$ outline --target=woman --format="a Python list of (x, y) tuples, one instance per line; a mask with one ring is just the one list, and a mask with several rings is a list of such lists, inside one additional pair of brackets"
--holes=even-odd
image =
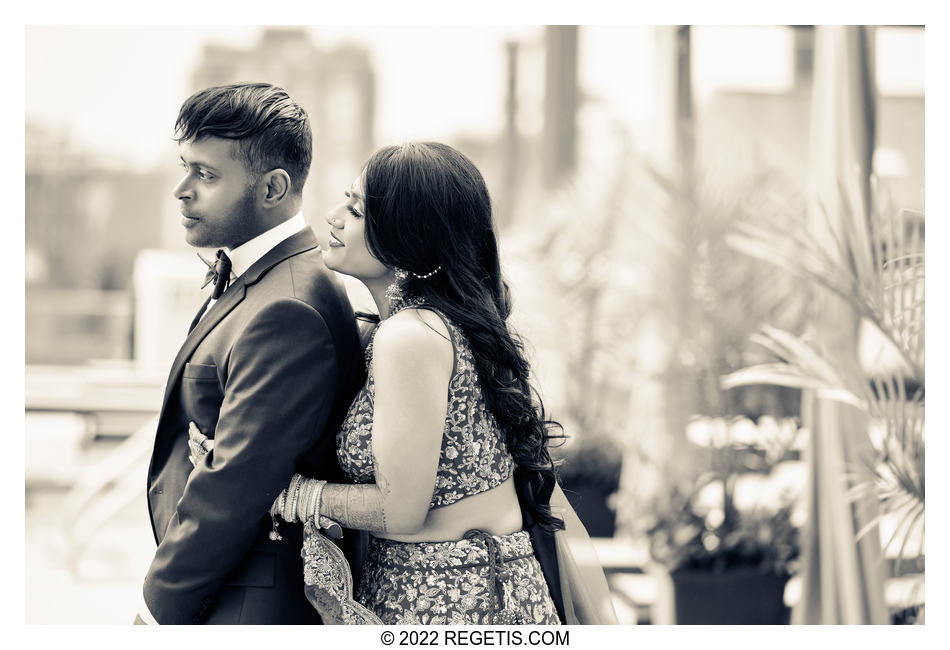
[[(507, 327), (510, 299), (501, 272), (488, 191), (479, 171), (467, 157), (447, 145), (429, 142), (385, 147), (373, 154), (339, 206), (328, 215), (330, 245), (323, 255), (328, 268), (359, 278), (369, 290), (379, 310), (380, 322), (366, 351), (368, 380), (352, 404), (337, 437), (338, 460), (352, 484), (332, 484), (296, 476), (274, 504), (272, 515), (305, 522), (304, 556), (308, 596), (324, 617), (338, 622), (429, 623), (559, 623), (558, 614), (523, 523), (522, 505), (536, 524), (549, 532), (564, 527), (548, 506), (556, 480), (547, 447), (550, 436), (540, 401), (533, 400), (522, 345)], [(346, 598), (348, 575), (341, 575), (337, 548), (322, 536), (314, 522), (328, 523), (325, 518), (372, 533), (367, 561), (354, 603)], [(199, 453), (203, 436), (191, 430)]]

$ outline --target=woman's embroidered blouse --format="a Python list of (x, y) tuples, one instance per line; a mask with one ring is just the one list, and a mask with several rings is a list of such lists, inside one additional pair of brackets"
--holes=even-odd
[[(440, 316), (450, 333), (454, 351), (454, 367), (449, 386), (449, 398), (438, 468), (430, 508), (448, 505), (465, 497), (487, 491), (500, 485), (513, 475), (514, 462), (506, 447), (504, 435), (488, 408), (482, 393), (470, 348), (462, 331), (444, 315), (429, 307), (425, 307)], [(371, 440), (373, 423), (374, 379), (372, 367), (373, 339), (365, 351), (368, 374), (365, 384), (352, 403), (336, 439), (338, 460), (348, 479), (356, 483), (369, 483), (375, 480)]]

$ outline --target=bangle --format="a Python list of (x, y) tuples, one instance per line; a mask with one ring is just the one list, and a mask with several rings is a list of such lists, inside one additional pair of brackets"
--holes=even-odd
[(300, 485), (298, 498), (295, 503), (294, 514), (298, 521), (304, 522), (303, 511), (309, 498), (310, 486), (310, 479), (302, 476)]
[(294, 474), (288, 489), (288, 496), (282, 511), (284, 520), (288, 522), (292, 522), (296, 521), (295, 512), (296, 501), (302, 477), (298, 474)]
[(321, 503), (322, 493), (327, 481), (317, 481), (309, 510), (310, 514), (314, 519), (315, 525), (320, 528), (320, 515), (319, 511)]
[(280, 500), (277, 504), (277, 514), (280, 518), (284, 516), (284, 507), (287, 503), (287, 488), (280, 491)]
[(303, 476), (300, 476), (294, 496), (293, 504), (291, 507), (291, 513), (293, 518), (294, 516), (294, 521), (298, 521), (297, 520), (298, 505), (302, 497), (303, 489), (305, 480)]
[(314, 479), (311, 484), (310, 497), (307, 501), (307, 505), (304, 516), (309, 520), (315, 516), (313, 510), (316, 506), (317, 502), (320, 498), (320, 493), (323, 489), (322, 481)]
[(298, 502), (297, 509), (298, 517), (301, 522), (305, 522), (309, 519), (312, 502), (317, 482), (315, 479), (305, 478), (304, 485), (301, 491), (301, 497)]

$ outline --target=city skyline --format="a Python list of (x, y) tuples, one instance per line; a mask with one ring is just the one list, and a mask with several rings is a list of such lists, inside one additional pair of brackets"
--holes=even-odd
[[(246, 48), (255, 46), (263, 27), (50, 27), (28, 27), (26, 42), (26, 120), (60, 131), (80, 148), (99, 152), (102, 158), (143, 168), (174, 163), (171, 133), (179, 105), (191, 92), (191, 78), (208, 44)], [(541, 26), (500, 30), (457, 27), (452, 29), (363, 27), (306, 27), (311, 41), (318, 49), (329, 50), (349, 42), (369, 50), (376, 73), (380, 106), (400, 106), (376, 117), (379, 142), (387, 142), (413, 138), (446, 139), (459, 132), (484, 137), (501, 125), (505, 37), (523, 38), (532, 31), (540, 49)], [(442, 89), (452, 86), (453, 57), (432, 57), (432, 51), (451, 46), (471, 57), (492, 59), (470, 69), (452, 93)], [(425, 74), (399, 74), (393, 71), (420, 69), (425, 61)], [(128, 108), (129, 99), (148, 98)], [(119, 56), (130, 50), (135, 56)]]
[[(171, 132), (178, 107), (191, 91), (191, 77), (203, 57), (205, 46), (215, 44), (241, 48), (253, 47), (262, 33), (263, 26), (30, 26), (25, 31), (25, 113), (27, 121), (63, 134), (73, 145), (96, 155), (107, 165), (145, 169), (175, 164)], [(523, 135), (534, 136), (540, 129), (543, 88), (543, 26), (517, 25), (504, 27), (304, 26), (315, 48), (329, 50), (349, 42), (367, 50), (376, 74), (377, 110), (374, 122), (377, 144), (413, 139), (491, 138), (503, 128), (505, 41), (520, 42), (519, 62), (522, 105), (518, 123)], [(585, 94), (625, 120), (630, 128), (647, 130), (655, 115), (656, 66), (652, 26), (583, 26), (579, 41), (579, 75)], [(744, 27), (696, 27), (694, 53), (694, 90), (697, 102), (705, 102), (716, 89), (727, 88), (779, 90), (792, 84), (791, 34), (780, 26)], [(924, 84), (924, 38), (917, 30), (879, 30), (878, 87), (886, 94), (922, 94)]]

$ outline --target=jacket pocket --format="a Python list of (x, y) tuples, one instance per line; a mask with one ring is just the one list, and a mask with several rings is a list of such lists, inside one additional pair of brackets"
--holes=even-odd
[(206, 380), (218, 381), (217, 369), (216, 365), (208, 364), (186, 363), (182, 375), (183, 379)]
[(188, 420), (194, 421), (199, 430), (209, 438), (213, 438), (224, 394), (218, 378), (216, 365), (187, 363), (183, 372), (180, 389), (181, 406)]

